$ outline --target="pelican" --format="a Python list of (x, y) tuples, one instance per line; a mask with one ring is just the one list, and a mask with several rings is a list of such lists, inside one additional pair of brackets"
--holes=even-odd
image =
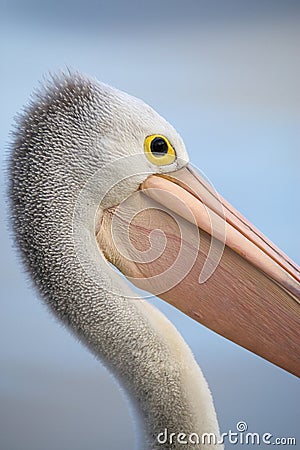
[[(42, 299), (53, 313), (105, 364), (128, 394), (136, 415), (137, 449), (182, 448), (221, 449), (223, 445), (211, 394), (205, 379), (189, 348), (179, 333), (163, 314), (136, 293), (125, 277), (139, 288), (157, 295), (207, 327), (292, 373), (299, 375), (299, 301), (300, 297), (299, 268), (229, 204), (216, 193), (205, 177), (192, 168), (182, 139), (171, 125), (141, 100), (79, 73), (64, 73), (52, 77), (35, 95), (18, 119), (14, 133), (9, 171), (10, 179), (9, 191), (13, 233), (25, 267)], [(200, 438), (206, 433), (216, 436), (215, 442), (205, 442)]]

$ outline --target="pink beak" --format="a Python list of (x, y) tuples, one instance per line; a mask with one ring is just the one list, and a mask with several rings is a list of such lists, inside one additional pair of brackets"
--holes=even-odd
[(188, 166), (167, 175), (152, 175), (141, 185), (140, 190), (116, 208), (105, 211), (97, 239), (106, 257), (114, 264), (137, 286), (162, 298), (194, 319), (223, 336), (294, 374), (300, 376), (300, 336), (299, 332), (300, 318), (300, 269), (229, 204), (216, 193), (203, 177)]

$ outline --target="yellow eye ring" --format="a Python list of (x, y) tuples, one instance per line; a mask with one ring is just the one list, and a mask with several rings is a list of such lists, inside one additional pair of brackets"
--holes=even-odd
[(158, 134), (154, 134), (146, 137), (144, 143), (144, 148), (145, 154), (148, 160), (152, 163), (159, 166), (166, 165), (170, 164), (174, 162), (176, 158), (176, 153), (174, 149), (166, 137)]

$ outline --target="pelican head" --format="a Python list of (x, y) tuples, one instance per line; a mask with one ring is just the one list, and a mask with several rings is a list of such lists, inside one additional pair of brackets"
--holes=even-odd
[(162, 448), (155, 442), (155, 434), (167, 426), (170, 431), (212, 431), (218, 434), (218, 428), (212, 403), (200, 414), (198, 402), (208, 404), (210, 395), (201, 373), (186, 345), (166, 319), (144, 301), (135, 301), (136, 295), (107, 263), (112, 263), (137, 286), (160, 297), (218, 333), (291, 372), (299, 375), (299, 269), (278, 249), (216, 192), (204, 176), (191, 167), (183, 140), (168, 122), (142, 101), (98, 81), (75, 73), (55, 77), (37, 93), (18, 121), (14, 137), (10, 169), (10, 193), (14, 233), (27, 268), (38, 290), (51, 310), (96, 354), (114, 371), (121, 382), (135, 399), (135, 403), (146, 424), (147, 448)]

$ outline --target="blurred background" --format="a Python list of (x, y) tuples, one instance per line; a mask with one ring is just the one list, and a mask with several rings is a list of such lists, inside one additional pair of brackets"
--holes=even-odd
[[(5, 217), (7, 210), (5, 195), (7, 176), (5, 169), (13, 118), (26, 102), (39, 81), (50, 72), (68, 67), (87, 73), (143, 99), (169, 120), (183, 136), (192, 162), (206, 174), (217, 189), (293, 259), (300, 263), (299, 207), (300, 129), (300, 1), (254, 0), (250, 1), (152, 0), (147, 2), (115, 0), (108, 2), (94, 0), (76, 1), (1, 0), (0, 22), (1, 54), (0, 154), (1, 158), (1, 222), (0, 379), (0, 450), (131, 450), (134, 445), (133, 427), (127, 403), (113, 379), (95, 358), (50, 315), (32, 290), (13, 250)], [(211, 387), (222, 431), (235, 430), (237, 421), (246, 420), (249, 431), (296, 437), (299, 445), (299, 381), (293, 376), (218, 336), (156, 299), (155, 303), (168, 315), (190, 345)], [(228, 444), (227, 448), (239, 448)]]

